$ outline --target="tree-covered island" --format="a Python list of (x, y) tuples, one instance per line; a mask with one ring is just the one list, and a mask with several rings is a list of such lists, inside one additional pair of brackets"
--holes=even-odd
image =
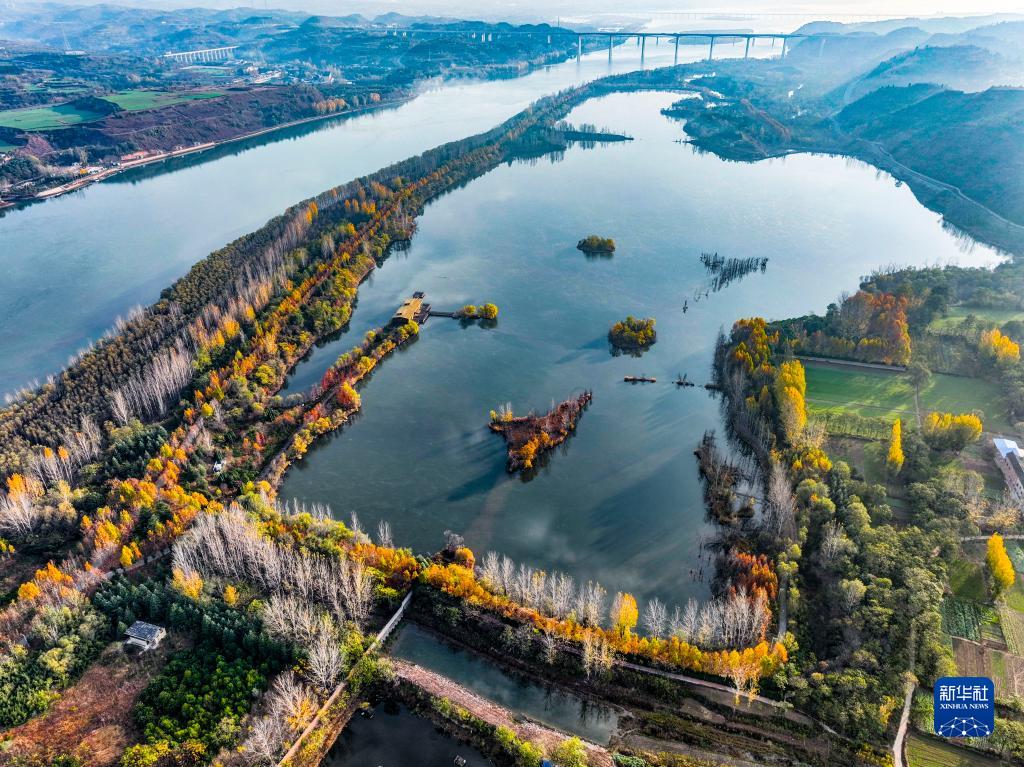
[(608, 335), (609, 341), (615, 349), (635, 352), (645, 350), (656, 343), (655, 318), (636, 318), (630, 315), (623, 320), (616, 323), (610, 328)]
[(579, 241), (576, 247), (580, 250), (587, 254), (607, 254), (614, 253), (616, 246), (614, 239), (591, 234)]

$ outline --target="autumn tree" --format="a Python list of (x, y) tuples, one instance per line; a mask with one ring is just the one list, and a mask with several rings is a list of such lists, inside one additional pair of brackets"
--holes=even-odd
[(951, 450), (957, 452), (961, 451), (969, 444), (977, 440), (981, 435), (983, 428), (980, 418), (974, 414), (958, 414), (930, 412), (923, 423), (922, 434), (926, 442), (933, 448), (937, 450)]
[(637, 602), (632, 594), (619, 592), (614, 599), (611, 610), (611, 616), (614, 628), (622, 636), (628, 636), (636, 625), (639, 617)]
[(587, 767), (588, 763), (587, 750), (580, 738), (576, 737), (572, 737), (563, 741), (551, 751), (551, 760), (558, 767)]
[(979, 350), (996, 362), (1002, 364), (1009, 364), (1020, 360), (1020, 346), (997, 328), (993, 328), (982, 333), (979, 342)]
[(1002, 536), (998, 533), (993, 533), (988, 540), (987, 547), (986, 561), (990, 572), (997, 596), (1002, 595), (1015, 581), (1015, 574), (1013, 565), (1007, 553)]
[(901, 420), (897, 418), (893, 423), (889, 444), (887, 459), (887, 466), (893, 475), (898, 474), (902, 468), (904, 461), (904, 455), (902, 447)]
[(807, 422), (807, 418), (805, 397), (806, 393), (806, 383), (803, 365), (797, 360), (789, 360), (781, 363), (775, 383), (776, 397), (780, 421), (786, 440), (792, 444), (798, 444)]

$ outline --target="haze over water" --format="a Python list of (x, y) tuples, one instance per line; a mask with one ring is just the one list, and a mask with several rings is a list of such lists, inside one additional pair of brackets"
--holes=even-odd
[[(100, 336), (134, 305), (154, 303), (163, 289), (211, 251), (256, 228), (291, 205), (331, 187), (444, 143), (490, 129), (542, 96), (583, 81), (640, 68), (640, 51), (632, 42), (615, 49), (611, 65), (604, 50), (512, 80), (427, 84), (416, 98), (398, 108), (281, 131), (259, 139), (225, 145), (199, 156), (137, 169), (71, 194), (0, 215), (0, 261), (4, 270), (0, 294), (0, 394), (10, 392), (62, 369), (70, 356)], [(673, 46), (648, 44), (644, 64), (650, 67), (672, 64)], [(681, 46), (680, 62), (706, 56), (705, 47)], [(718, 44), (715, 56), (742, 55), (743, 47)], [(767, 45), (755, 53), (770, 55)]]

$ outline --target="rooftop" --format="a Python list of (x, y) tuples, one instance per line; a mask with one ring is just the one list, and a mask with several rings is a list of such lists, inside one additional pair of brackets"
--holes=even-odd
[(164, 631), (162, 627), (142, 621), (136, 621), (126, 631), (127, 636), (133, 638), (146, 642), (151, 642), (159, 638)]
[(1020, 449), (1015, 441), (999, 437), (993, 439), (993, 444), (1002, 457), (1006, 458), (1008, 454), (1020, 454)]

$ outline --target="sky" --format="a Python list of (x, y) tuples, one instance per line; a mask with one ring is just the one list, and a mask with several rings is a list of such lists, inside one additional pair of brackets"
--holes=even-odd
[[(225, 8), (234, 7), (276, 8), (333, 15), (360, 13), (371, 16), (382, 12), (395, 11), (407, 14), (443, 14), (466, 18), (526, 20), (546, 20), (558, 17), (593, 18), (596, 14), (642, 14), (670, 12), (797, 13), (822, 18), (842, 18), (854, 15), (907, 16), (975, 15), (998, 12), (1020, 12), (1023, 6), (1019, 0), (917, 0), (770, 0), (736, 0), (732, 2), (716, 2), (712, 0), (104, 0), (112, 4), (154, 8), (191, 7)], [(0, 0), (0, 7), (10, 3), (19, 4), (35, 0)], [(79, 3), (93, 3), (101, 0), (70, 0)]]

